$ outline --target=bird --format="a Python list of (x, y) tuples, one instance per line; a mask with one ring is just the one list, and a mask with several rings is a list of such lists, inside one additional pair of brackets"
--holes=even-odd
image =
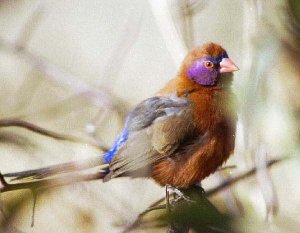
[(144, 177), (151, 178), (161, 186), (169, 186), (181, 189), (186, 189), (197, 184), (214, 172), (227, 160), (234, 150), (237, 115), (234, 103), (234, 95), (231, 87), (233, 72), (238, 70), (238, 68), (221, 45), (210, 42), (191, 50), (184, 59), (177, 75), (153, 96), (139, 103), (128, 115), (125, 121), (124, 127), (109, 150), (102, 157), (102, 163), (108, 164), (102, 181), (106, 182), (117, 177)]
[[(80, 168), (86, 169), (90, 167), (100, 166), (101, 170), (97, 177), (105, 182), (118, 177), (138, 177), (151, 178), (161, 186), (171, 187), (177, 190), (186, 190), (190, 188), (201, 186), (201, 181), (214, 172), (227, 160), (234, 150), (237, 115), (235, 105), (235, 98), (231, 87), (233, 74), (238, 68), (228, 56), (227, 52), (222, 46), (215, 43), (207, 43), (191, 50), (184, 59), (177, 75), (152, 97), (141, 102), (130, 112), (126, 118), (123, 130), (116, 138), (109, 150), (94, 159), (80, 162)], [(28, 171), (4, 174), (8, 177), (17, 177), (17, 179), (25, 179), (30, 177), (42, 179), (55, 174), (72, 171), (73, 167), (79, 168), (77, 163), (71, 162)]]

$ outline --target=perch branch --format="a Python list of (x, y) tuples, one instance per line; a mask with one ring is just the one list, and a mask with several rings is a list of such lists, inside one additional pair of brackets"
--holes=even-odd
[[(7, 173), (0, 176), (0, 189), (3, 192), (12, 191), (16, 189), (34, 189), (39, 187), (56, 186), (60, 186), (67, 185), (72, 183), (90, 180), (103, 178), (104, 175), (98, 172), (97, 173), (87, 174), (82, 175), (82, 174), (66, 176), (56, 178), (52, 178), (40, 180), (39, 177), (45, 177), (51, 175), (57, 175), (61, 173), (77, 171), (91, 168), (99, 166), (101, 169), (105, 169), (107, 165), (101, 165), (99, 161), (101, 157), (95, 157), (91, 158), (74, 162), (65, 163), (42, 168), (19, 172), (11, 173)], [(206, 192), (206, 196), (211, 196), (236, 183), (241, 180), (245, 179), (251, 176), (257, 172), (258, 168), (255, 167), (250, 170), (242, 174), (232, 178), (230, 178), (214, 188), (211, 189)], [(29, 182), (22, 182), (14, 184), (9, 184), (5, 181), (4, 177), (13, 177), (17, 180), (26, 177), (33, 177), (33, 181)], [(281, 162), (287, 158), (283, 158), (281, 159), (276, 159), (268, 161), (267, 166), (268, 168), (275, 164)], [(163, 197), (152, 204), (150, 208), (158, 204), (164, 200)], [(34, 181), (34, 177), (38, 177), (38, 179)]]
[[(95, 180), (102, 179), (105, 175), (102, 170), (96, 172), (92, 172), (88, 174), (76, 174), (66, 175), (55, 178), (51, 178), (39, 180), (35, 180), (27, 182), (13, 183), (7, 183), (4, 178), (4, 176), (8, 177), (8, 174), (0, 175), (0, 190), (2, 193), (6, 192), (19, 190), (24, 189), (28, 189), (34, 191), (51, 188), (69, 185), (75, 183)], [(219, 185), (207, 191), (205, 195), (209, 197), (242, 180), (250, 177), (256, 173), (259, 169), (258, 167), (254, 167), (248, 171), (237, 176), (232, 178), (230, 178)], [(148, 208), (145, 211), (138, 215), (137, 219), (124, 230), (123, 232), (128, 232), (138, 226), (145, 215), (151, 211), (159, 209), (165, 209), (167, 206), (158, 204), (166, 198), (161, 199), (156, 201)], [(287, 158), (277, 159), (271, 160), (267, 162), (267, 167), (269, 168), (275, 164), (285, 160)], [(24, 171), (23, 174), (27, 173), (34, 173), (31, 171)], [(51, 169), (50, 172), (54, 173)], [(36, 175), (40, 175), (37, 172)], [(21, 172), (18, 174), (22, 174)]]
[[(218, 193), (226, 188), (235, 184), (240, 181), (250, 177), (254, 175), (259, 169), (260, 168), (255, 167), (246, 172), (236, 176), (237, 177), (230, 178), (217, 186), (213, 188), (212, 188), (205, 192), (206, 197), (208, 197), (212, 196), (217, 193)], [(153, 203), (144, 211), (138, 215), (135, 221), (134, 221), (123, 230), (122, 233), (126, 233), (129, 232), (134, 229), (139, 225), (142, 220), (143, 217), (148, 213), (154, 210), (162, 209), (166, 209), (166, 205), (165, 204), (161, 205), (158, 204), (165, 200), (165, 197), (162, 197), (162, 198), (158, 200)], [(276, 159), (268, 161), (266, 165), (268, 169), (269, 168), (274, 165), (287, 159), (288, 158), (284, 158), (280, 159)]]

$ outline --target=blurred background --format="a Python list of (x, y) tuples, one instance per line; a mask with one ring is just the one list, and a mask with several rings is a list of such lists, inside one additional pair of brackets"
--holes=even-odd
[[(264, 0), (147, 0), (71, 0), (65, 1), (37, 0), (0, 1), (0, 109), (1, 119), (14, 118), (25, 120), (58, 133), (72, 135), (105, 147), (109, 146), (122, 128), (124, 118), (133, 106), (142, 100), (155, 94), (167, 81), (175, 76), (181, 61), (189, 49), (210, 41), (221, 44), (241, 70), (235, 74), (233, 88), (238, 100), (239, 119), (235, 153), (225, 165), (234, 167), (214, 174), (204, 181), (203, 186), (205, 190), (216, 186), (226, 179), (256, 166), (262, 168), (256, 175), (214, 195), (210, 200), (222, 212), (237, 216), (232, 226), (239, 232), (299, 232), (300, 196), (299, 170), (300, 65), (300, 5), (297, 0), (276, 1)], [(6, 225), (9, 214), (10, 232), (120, 232), (153, 202), (164, 196), (164, 190), (150, 180), (120, 178), (104, 184), (97, 180), (51, 189), (37, 196), (34, 227), (31, 227), (33, 199), (29, 191), (14, 191), (1, 194), (2, 225)], [(0, 127), (0, 171), (5, 173), (30, 169), (97, 156), (102, 151), (87, 143), (60, 141), (34, 133), (18, 127)], [(165, 227), (145, 228), (141, 226), (131, 232), (166, 232)], [(267, 160), (280, 158), (290, 157), (269, 169), (265, 168)]]

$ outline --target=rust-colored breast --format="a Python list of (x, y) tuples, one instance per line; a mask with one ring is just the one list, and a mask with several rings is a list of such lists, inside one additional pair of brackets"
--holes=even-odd
[[(228, 159), (234, 148), (235, 134), (235, 127), (236, 115), (229, 107), (231, 94), (229, 90), (213, 89), (205, 89), (198, 86), (190, 86), (186, 85), (183, 90), (192, 90), (187, 96), (194, 104), (193, 112), (196, 130), (194, 137), (184, 143), (175, 151), (173, 155), (158, 161), (152, 167), (152, 178), (161, 185), (169, 184), (175, 187), (186, 188), (191, 186), (202, 180), (213, 172)], [(165, 95), (173, 92), (167, 88), (162, 90), (161, 94)], [(172, 83), (173, 87), (176, 87), (176, 83)], [(182, 94), (177, 91), (177, 94)]]

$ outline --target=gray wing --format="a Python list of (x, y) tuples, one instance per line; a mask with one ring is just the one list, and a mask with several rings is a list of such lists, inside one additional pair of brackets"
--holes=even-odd
[(123, 175), (138, 176), (144, 176), (148, 174), (151, 164), (156, 161), (172, 154), (192, 131), (194, 128), (192, 116), (192, 104), (188, 99), (172, 96), (168, 97), (162, 96), (148, 99), (139, 104), (129, 115), (127, 121), (128, 138), (124, 145), (120, 148), (113, 158), (110, 164), (110, 172), (105, 179), (106, 181), (114, 177)]

